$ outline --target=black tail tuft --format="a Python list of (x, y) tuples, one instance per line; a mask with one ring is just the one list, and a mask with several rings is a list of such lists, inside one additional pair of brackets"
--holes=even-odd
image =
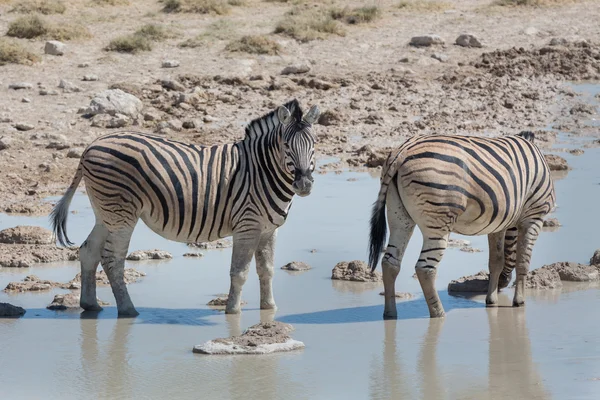
[(373, 205), (372, 213), (370, 221), (370, 231), (369, 254), (369, 266), (373, 272), (376, 268), (382, 251), (384, 246), (387, 232), (387, 228), (385, 212), (385, 195), (382, 201), (381, 196)]
[(534, 143), (535, 138), (535, 134), (531, 131), (522, 131), (516, 136), (519, 136), (531, 142), (532, 143)]
[(67, 192), (59, 201), (53, 209), (50, 215), (51, 221), (52, 226), (54, 234), (59, 243), (63, 246), (72, 246), (74, 243), (70, 241), (67, 235), (66, 230), (66, 225), (68, 213), (69, 204), (71, 200), (71, 195), (70, 197)]

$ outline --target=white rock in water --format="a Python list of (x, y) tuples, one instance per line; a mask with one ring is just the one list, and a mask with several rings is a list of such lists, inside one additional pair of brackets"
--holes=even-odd
[(135, 118), (139, 114), (142, 112), (143, 104), (141, 100), (134, 96), (119, 89), (110, 89), (97, 94), (91, 101), (90, 106), (86, 109), (85, 114), (97, 115), (100, 114), (106, 114), (113, 115), (120, 114)]
[(193, 352), (196, 353), (211, 355), (226, 354), (267, 354), (277, 352), (282, 352), (291, 351), (304, 348), (305, 347), (304, 343), (293, 339), (290, 339), (284, 343), (260, 344), (256, 346), (240, 346), (232, 344), (214, 341), (209, 341), (201, 345), (198, 345), (193, 348)]
[(483, 47), (482, 43), (475, 36), (471, 34), (462, 34), (456, 38), (455, 44), (462, 47), (468, 47), (479, 48)]
[(180, 66), (180, 62), (177, 60), (164, 60), (162, 63), (162, 67), (165, 68), (175, 68)]
[(410, 45), (418, 47), (426, 47), (434, 45), (442, 45), (446, 42), (438, 35), (432, 34), (417, 36), (411, 38)]
[(44, 50), (45, 54), (60, 56), (64, 55), (64, 54), (66, 50), (66, 45), (63, 43), (59, 41), (53, 41), (55, 40), (46, 42)]

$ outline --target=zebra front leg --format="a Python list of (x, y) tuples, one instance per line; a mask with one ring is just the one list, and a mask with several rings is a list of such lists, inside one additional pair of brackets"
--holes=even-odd
[(272, 281), (274, 273), (274, 253), (276, 240), (277, 230), (263, 234), (260, 241), (255, 255), (256, 259), (256, 267), (260, 283), (260, 309), (276, 309), (276, 305), (273, 297), (272, 288)]
[(233, 243), (232, 260), (230, 272), (230, 289), (225, 312), (228, 314), (238, 314), (241, 310), (241, 296), (242, 288), (248, 277), (249, 267), (259, 243), (261, 231), (247, 231), (240, 235), (234, 234)]
[(531, 258), (532, 250), (542, 226), (542, 220), (535, 220), (533, 221), (526, 221), (519, 226), (517, 244), (516, 275), (516, 286), (513, 301), (513, 306), (519, 307), (524, 305), (525, 301), (525, 279), (528, 272)]
[(109, 233), (105, 243), (105, 247), (102, 256), (102, 266), (108, 277), (117, 304), (118, 314), (121, 317), (134, 317), (139, 315), (133, 304), (129, 295), (128, 290), (124, 281), (124, 271), (125, 261), (131, 237), (134, 228), (124, 228), (119, 231)]
[(397, 319), (397, 311), (395, 293), (395, 282), (401, 268), (401, 264), (406, 248), (414, 230), (415, 223), (406, 210), (400, 198), (396, 184), (391, 184), (386, 199), (387, 218), (390, 231), (390, 236), (385, 254), (382, 260), (382, 268), (384, 288), (384, 308), (383, 319)]
[(81, 284), (80, 307), (86, 311), (98, 311), (102, 310), (97, 301), (96, 290), (96, 273), (98, 265), (101, 260), (103, 250), (108, 233), (107, 229), (101, 224), (96, 224), (86, 240), (80, 247), (79, 251), (81, 267)]
[(498, 285), (499, 289), (503, 289), (507, 287), (510, 282), (512, 276), (512, 272), (515, 268), (516, 262), (516, 249), (517, 243), (518, 229), (515, 227), (507, 230), (505, 235), (504, 244), (504, 268), (500, 276)]
[(422, 250), (415, 268), (418, 279), (428, 306), (431, 318), (438, 318), (446, 316), (441, 302), (435, 286), (435, 281), (437, 273), (437, 267), (440, 262), (447, 247), (449, 233), (432, 235), (439, 235), (430, 237), (423, 231), (424, 238)]
[(488, 235), (489, 251), (489, 262), (488, 266), (490, 275), (489, 276), (488, 291), (486, 299), (486, 305), (496, 305), (498, 300), (498, 293), (497, 295), (499, 277), (504, 267), (504, 249), (505, 231), (494, 233)]

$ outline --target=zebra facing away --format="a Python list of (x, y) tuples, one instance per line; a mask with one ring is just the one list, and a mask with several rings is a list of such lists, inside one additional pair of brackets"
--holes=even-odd
[(445, 316), (444, 310), (435, 287), (437, 267), (447, 247), (449, 235), (453, 232), (465, 235), (488, 235), (490, 280), (485, 304), (492, 305), (497, 304), (497, 289), (508, 286), (514, 267), (517, 272), (513, 306), (524, 305), (524, 285), (530, 262), (532, 249), (542, 227), (543, 219), (555, 206), (555, 193), (548, 166), (542, 154), (535, 144), (533, 132), (525, 131), (517, 135), (493, 138), (435, 135), (414, 137), (405, 142), (398, 150), (392, 151), (382, 170), (380, 191), (372, 212), (370, 234), (369, 262), (372, 269), (376, 268), (386, 237), (386, 211), (391, 234), (382, 263), (385, 298), (384, 319), (396, 318), (395, 283), (406, 248), (416, 224), (423, 234), (423, 245), (416, 267), (416, 272), (432, 318)]
[(69, 204), (82, 178), (96, 218), (95, 227), (80, 248), (81, 272), (81, 290), (80, 305), (85, 310), (100, 310), (96, 297), (95, 273), (100, 262), (108, 276), (120, 316), (138, 316), (123, 279), (125, 259), (134, 228), (140, 218), (155, 232), (168, 239), (180, 242), (206, 242), (233, 235), (233, 247), (230, 274), (231, 283), (226, 313), (239, 313), (241, 290), (247, 278), (250, 261), (255, 255), (260, 284), (260, 307), (265, 310), (275, 308), (272, 290), (274, 251), (277, 229), (285, 222), (294, 194), (305, 196), (310, 194), (313, 182), (315, 136), (312, 127), (319, 117), (319, 109), (315, 105), (304, 115), (297, 100), (293, 100), (247, 125), (244, 139), (235, 143), (206, 147), (179, 142), (152, 135), (123, 132), (100, 137), (88, 146), (84, 152), (72, 183), (51, 214), (55, 235), (62, 245), (71, 244), (65, 231)]

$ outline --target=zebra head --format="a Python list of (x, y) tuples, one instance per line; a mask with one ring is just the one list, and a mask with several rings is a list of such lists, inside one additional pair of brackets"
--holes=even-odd
[(303, 115), (297, 103), (293, 102), (294, 107), (290, 110), (285, 106), (281, 106), (277, 111), (278, 118), (282, 126), (283, 149), (282, 154), (283, 169), (293, 177), (292, 189), (294, 193), (302, 197), (308, 196), (311, 192), (314, 179), (312, 176), (315, 166), (315, 161), (314, 146), (316, 139), (312, 126), (318, 119), (320, 112), (317, 106), (313, 105), (307, 113)]

